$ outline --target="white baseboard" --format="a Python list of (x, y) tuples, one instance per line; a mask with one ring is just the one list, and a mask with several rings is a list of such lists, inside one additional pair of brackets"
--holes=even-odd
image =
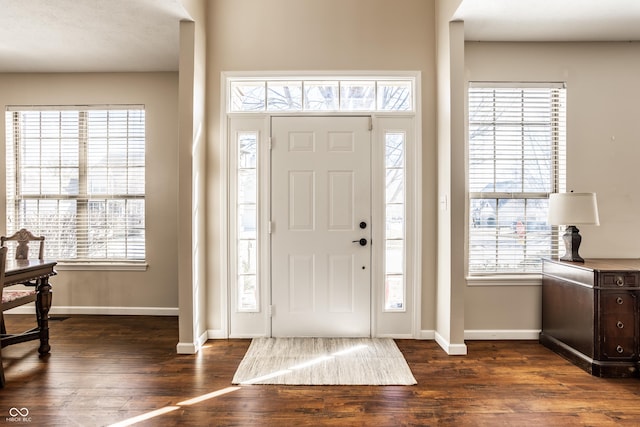
[[(228, 337), (220, 331), (216, 330), (209, 330), (208, 339), (228, 339), (226, 338), (234, 339), (244, 339), (263, 338), (267, 336), (264, 334), (235, 334)], [(381, 338), (404, 339), (415, 339), (414, 335), (408, 334), (383, 334), (379, 335), (376, 335), (376, 338)]]
[(206, 342), (208, 338), (207, 330), (198, 337), (195, 343), (186, 342), (188, 343), (177, 343), (176, 350), (178, 354), (196, 354), (203, 346)]
[(436, 330), (435, 335), (435, 340), (443, 349), (447, 354), (452, 356), (455, 355), (467, 355), (467, 347), (465, 343), (459, 344), (452, 344), (438, 333)]
[(416, 339), (423, 340), (435, 340), (435, 330), (420, 330)]
[[(503, 329), (497, 330), (465, 330), (464, 337), (465, 340), (538, 340), (541, 329), (536, 329), (529, 330), (523, 329), (513, 330)], [(436, 332), (433, 330), (421, 330), (416, 339), (427, 340), (436, 340)]]
[(379, 334), (374, 337), (378, 338), (382, 338), (401, 339), (415, 339), (415, 337), (411, 334)]
[[(49, 315), (71, 315), (75, 314), (90, 315), (135, 315), (158, 316), (178, 316), (179, 312), (179, 308), (167, 307), (106, 307), (84, 306), (55, 306), (50, 309)], [(26, 305), (17, 307), (6, 312), (12, 314), (33, 314), (35, 309), (33, 305)]]
[(536, 330), (466, 330), (464, 334), (465, 340), (538, 340), (541, 330)]
[(178, 343), (176, 347), (176, 352), (179, 354), (196, 354), (199, 348), (195, 343)]
[(198, 338), (197, 343), (198, 346), (197, 351), (199, 351), (206, 342), (208, 339), (208, 331), (205, 330)]
[[(263, 338), (267, 338), (266, 334), (233, 334), (228, 337), (230, 339), (244, 339)], [(222, 336), (211, 338), (214, 339), (226, 339), (226, 337)]]
[(207, 337), (207, 339), (225, 339), (230, 338), (223, 329), (210, 329), (206, 331)]

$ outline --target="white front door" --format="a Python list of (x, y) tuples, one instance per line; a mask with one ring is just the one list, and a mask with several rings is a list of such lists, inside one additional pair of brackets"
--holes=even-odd
[(272, 336), (354, 337), (371, 335), (371, 144), (370, 117), (273, 117), (272, 121), (271, 178), (271, 272)]

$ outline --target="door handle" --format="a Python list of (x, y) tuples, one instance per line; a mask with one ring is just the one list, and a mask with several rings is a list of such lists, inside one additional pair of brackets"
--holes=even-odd
[(367, 244), (367, 239), (363, 238), (360, 238), (362, 239), (351, 241), (354, 243), (358, 243), (362, 246), (366, 246)]

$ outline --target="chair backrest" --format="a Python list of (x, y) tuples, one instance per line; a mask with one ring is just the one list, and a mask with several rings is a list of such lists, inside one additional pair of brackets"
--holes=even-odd
[(4, 286), (4, 281), (6, 265), (7, 251), (9, 250), (5, 247), (1, 247), (0, 250), (0, 293), (1, 293)]
[(29, 253), (29, 242), (39, 242), (38, 255), (38, 259), (42, 260), (44, 255), (44, 244), (45, 236), (36, 236), (24, 228), (19, 230), (11, 236), (0, 236), (0, 247), (6, 248), (6, 242), (13, 241), (17, 242), (15, 249), (15, 260), (25, 260), (30, 258)]

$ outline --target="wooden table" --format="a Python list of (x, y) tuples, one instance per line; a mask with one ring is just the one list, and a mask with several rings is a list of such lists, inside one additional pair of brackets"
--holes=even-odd
[(36, 283), (36, 291), (37, 293), (35, 305), (37, 322), (37, 327), (23, 333), (2, 335), (0, 340), (1, 348), (14, 344), (37, 339), (40, 339), (40, 345), (38, 350), (41, 356), (50, 352), (49, 337), (48, 314), (51, 306), (52, 300), (51, 286), (49, 282), (49, 277), (56, 274), (54, 268), (57, 262), (50, 260), (37, 260), (7, 260), (5, 271), (5, 278), (4, 287), (12, 286), (27, 282)]

